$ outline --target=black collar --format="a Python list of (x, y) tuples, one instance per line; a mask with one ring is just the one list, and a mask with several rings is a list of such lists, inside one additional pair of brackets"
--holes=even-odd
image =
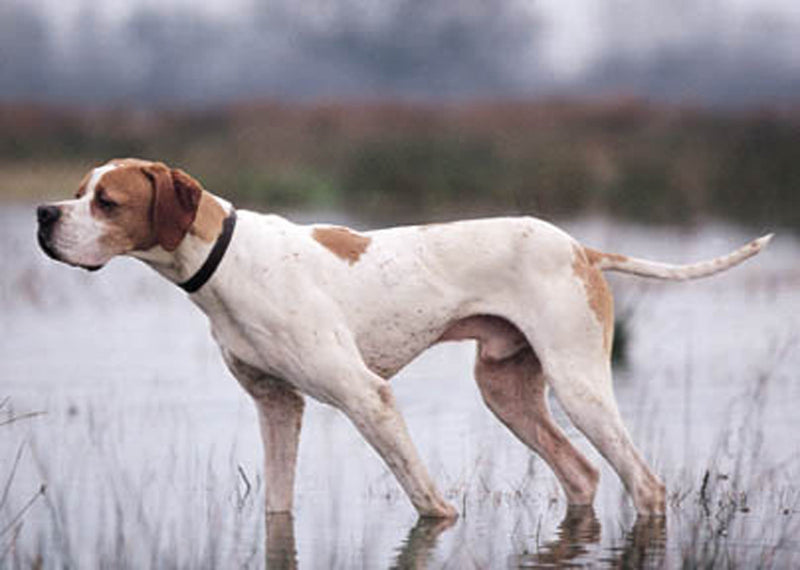
[(189, 279), (177, 285), (188, 293), (193, 293), (200, 289), (212, 276), (219, 265), (230, 243), (236, 222), (236, 210), (232, 208), (230, 213), (223, 223), (223, 228), (206, 260), (197, 272)]

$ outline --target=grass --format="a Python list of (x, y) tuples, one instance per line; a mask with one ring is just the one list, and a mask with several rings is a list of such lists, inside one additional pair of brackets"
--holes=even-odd
[[(691, 538), (682, 547), (683, 566), (692, 568), (737, 567), (782, 568), (797, 564), (796, 537), (800, 535), (800, 521), (796, 516), (800, 511), (800, 490), (792, 481), (796, 481), (800, 465), (796, 456), (783, 464), (773, 465), (765, 454), (763, 425), (766, 403), (777, 363), (773, 367), (760, 371), (754, 379), (753, 387), (743, 395), (737, 421), (732, 420), (730, 428), (719, 433), (710, 464), (706, 468), (694, 500), (695, 515), (688, 526)], [(787, 343), (777, 356), (777, 360), (784, 359), (789, 351), (796, 349), (796, 343)], [(674, 504), (680, 510), (682, 501), (680, 491), (673, 493)], [(749, 517), (761, 522), (761, 528), (749, 528)]]
[[(19, 535), (22, 531), (25, 515), (39, 499), (45, 496), (46, 484), (41, 484), (38, 490), (31, 495), (21, 506), (13, 505), (11, 499), (11, 490), (25, 448), (24, 444), (20, 444), (17, 448), (8, 473), (5, 479), (0, 496), (0, 534), (0, 563), (4, 562), (15, 549)], [(4, 414), (5, 418), (0, 420), (0, 428), (41, 415), (41, 412), (29, 412), (21, 414), (15, 414), (11, 405), (10, 397), (0, 401), (0, 414)]]
[[(592, 508), (563, 509), (563, 500), (555, 487), (542, 490), (531, 484), (542, 464), (532, 458), (527, 475), (510, 485), (493, 471), (494, 455), (488, 448), (469, 472), (449, 485), (447, 496), (459, 505), (462, 516), (456, 524), (424, 520), (410, 527), (391, 559), (391, 568), (407, 568), (493, 564), (492, 549), (509, 550), (514, 565), (532, 567), (586, 564), (603, 567), (782, 568), (797, 563), (800, 502), (796, 461), (772, 466), (762, 452), (762, 421), (772, 376), (764, 372), (741, 399), (728, 425), (719, 430), (710, 462), (670, 483), (668, 518), (640, 518), (631, 523), (602, 523)], [(311, 513), (263, 517), (263, 481), (231, 458), (226, 476), (208, 462), (204, 471), (191, 467), (192, 476), (184, 478), (183, 467), (178, 470), (179, 485), (166, 492), (177, 494), (164, 501), (163, 491), (129, 479), (130, 473), (109, 466), (107, 478), (91, 485), (97, 500), (76, 503), (70, 495), (84, 488), (58, 474), (34, 444), (33, 456), (41, 479), (49, 484), (32, 493), (20, 491), (21, 481), (13, 481), (26, 444), (21, 444), (11, 461), (0, 501), (0, 567), (17, 569), (60, 567), (168, 568), (269, 567), (292, 568), (310, 555), (309, 544), (298, 549), (295, 526), (310, 524), (300, 518)], [(404, 510), (404, 499), (384, 478), (381, 483), (369, 490), (366, 504), (376, 512)], [(350, 557), (331, 554), (325, 565), (333, 568), (373, 565), (376, 555), (366, 543), (345, 548)], [(334, 544), (348, 544), (346, 530), (329, 527)], [(26, 414), (13, 415), (7, 399), (1, 409), (9, 420), (24, 420)], [(335, 508), (346, 516), (347, 506), (336, 500)], [(507, 537), (498, 539), (498, 530), (511, 528)], [(326, 522), (317, 520), (310, 527), (318, 530)]]

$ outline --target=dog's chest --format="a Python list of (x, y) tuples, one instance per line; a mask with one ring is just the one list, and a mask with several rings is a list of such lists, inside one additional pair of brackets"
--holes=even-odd
[(206, 310), (210, 320), (212, 337), (224, 352), (228, 352), (246, 364), (263, 369), (263, 364), (265, 348), (271, 345), (259, 340), (253, 333), (252, 327), (226, 299), (218, 297), (214, 300), (211, 310)]

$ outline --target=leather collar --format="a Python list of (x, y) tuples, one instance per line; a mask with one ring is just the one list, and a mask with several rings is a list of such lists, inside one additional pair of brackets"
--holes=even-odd
[(223, 223), (223, 228), (206, 260), (197, 272), (187, 280), (177, 285), (185, 291), (189, 293), (193, 293), (200, 289), (213, 275), (220, 263), (230, 243), (236, 223), (236, 210), (232, 209), (230, 213)]

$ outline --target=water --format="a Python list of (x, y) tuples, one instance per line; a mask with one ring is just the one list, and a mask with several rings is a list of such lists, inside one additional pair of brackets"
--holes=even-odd
[[(433, 568), (542, 567), (570, 564), (609, 567), (648, 565), (674, 567), (686, 560), (709, 560), (719, 565), (784, 567), (798, 560), (800, 445), (799, 415), (800, 244), (789, 235), (779, 235), (763, 254), (724, 275), (688, 284), (657, 283), (629, 277), (612, 278), (619, 313), (625, 317), (630, 336), (628, 365), (616, 371), (615, 388), (624, 420), (641, 452), (669, 487), (667, 520), (638, 520), (614, 473), (555, 408), (556, 418), (603, 474), (594, 510), (568, 510), (555, 479), (546, 466), (496, 421), (482, 403), (471, 374), (474, 347), (467, 343), (440, 345), (428, 351), (391, 382), (424, 462), (462, 516), (454, 523), (417, 523), (416, 515), (388, 470), (338, 411), (309, 401), (303, 423), (294, 516), (264, 518), (260, 443), (254, 408), (224, 367), (208, 331), (207, 321), (179, 290), (136, 261), (121, 258), (94, 275), (49, 261), (35, 248), (32, 208), (6, 206), (0, 209), (0, 247), (5, 265), (0, 275), (0, 422), (31, 411), (44, 413), (0, 427), (0, 493), (10, 481), (0, 507), (0, 566), (30, 566), (40, 557), (45, 567), (149, 566), (350, 568), (427, 567)], [(717, 224), (691, 232), (637, 227), (595, 220), (565, 224), (568, 230), (591, 247), (662, 260), (691, 260), (724, 253), (756, 236)]]

